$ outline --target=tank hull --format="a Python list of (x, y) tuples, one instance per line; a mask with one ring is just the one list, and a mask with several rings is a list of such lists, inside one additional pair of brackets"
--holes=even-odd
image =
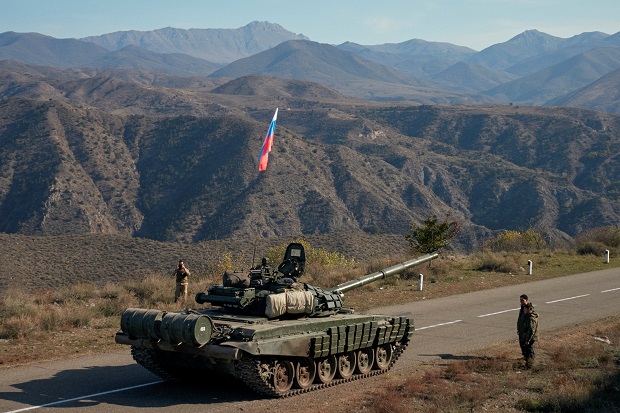
[[(133, 320), (122, 324), (115, 338), (117, 343), (131, 346), (134, 360), (164, 379), (183, 379), (202, 372), (231, 375), (238, 378), (258, 393), (272, 397), (284, 397), (382, 373), (388, 370), (404, 350), (414, 329), (413, 323), (409, 318), (377, 315), (360, 315), (345, 311), (325, 317), (270, 320), (264, 317), (230, 313), (221, 309), (206, 309), (156, 315), (153, 310), (127, 309), (122, 318)], [(165, 332), (160, 320), (165, 319), (178, 320), (178, 324), (191, 317), (193, 321), (200, 317), (207, 317), (213, 329), (213, 336), (207, 344), (198, 344), (191, 337), (182, 342), (182, 333), (172, 334)]]

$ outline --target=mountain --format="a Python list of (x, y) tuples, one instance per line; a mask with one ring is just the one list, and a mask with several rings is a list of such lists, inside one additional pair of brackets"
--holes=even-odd
[[(467, 93), (467, 99), (480, 102), (491, 101), (502, 103), (512, 102), (520, 104), (542, 104), (592, 83), (610, 71), (619, 67), (616, 56), (620, 46), (620, 33), (612, 36), (599, 32), (583, 33), (564, 40), (535, 30), (529, 30), (514, 37), (506, 42), (493, 45), (477, 53), (473, 50), (452, 45), (414, 40), (397, 44), (367, 46), (350, 43), (345, 43), (337, 47), (357, 54), (362, 57), (391, 67), (413, 75), (444, 91)], [(597, 110), (617, 110), (613, 105), (607, 109), (598, 104)], [(424, 103), (419, 95), (409, 99)], [(436, 96), (433, 101), (440, 102)]]
[(287, 40), (303, 40), (308, 38), (301, 34), (295, 34), (276, 24), (255, 21), (237, 29), (180, 29), (169, 27), (151, 31), (124, 31), (82, 38), (81, 40), (96, 44), (108, 50), (120, 50), (131, 45), (158, 53), (181, 53), (222, 65), (241, 59), (274, 47)]
[(141, 69), (125, 69), (119, 70), (115, 68), (75, 67), (65, 69), (48, 66), (32, 66), (11, 60), (0, 60), (0, 70), (5, 69), (6, 73), (26, 75), (32, 78), (39, 78), (46, 82), (53, 79), (61, 81), (87, 79), (105, 76), (115, 77), (116, 79), (128, 81), (143, 85), (177, 88), (190, 87), (190, 86), (201, 88), (207, 87), (211, 88), (222, 83), (202, 77), (196, 76), (174, 76), (169, 74), (153, 72)]
[(344, 94), (360, 98), (377, 100), (386, 99), (395, 100), (410, 99), (422, 102), (447, 103), (461, 102), (470, 99), (461, 92), (444, 90), (438, 88), (397, 70), (366, 60), (351, 52), (344, 51), (334, 46), (303, 40), (290, 40), (273, 48), (250, 57), (238, 60), (212, 73), (211, 78), (235, 78), (254, 74), (298, 80), (317, 82), (333, 88)]
[(101, 68), (134, 68), (146, 70), (153, 72), (170, 74), (178, 76), (206, 76), (221, 66), (202, 59), (192, 57), (188, 55), (179, 53), (155, 53), (139, 47), (130, 45), (120, 50), (107, 53), (84, 64), (86, 66)]
[[(345, 95), (372, 101), (397, 101), (430, 104), (511, 103), (520, 104), (544, 104), (595, 82), (607, 73), (618, 68), (616, 55), (620, 45), (620, 33), (609, 35), (599, 32), (584, 33), (565, 39), (530, 29), (505, 42), (496, 44), (479, 52), (460, 46), (414, 39), (399, 43), (376, 45), (362, 45), (349, 42), (336, 46), (320, 44), (268, 22), (253, 22), (239, 29), (183, 29), (167, 28), (142, 32), (134, 31), (118, 32), (82, 39), (56, 39), (32, 33), (23, 34), (8, 32), (0, 35), (0, 62), (4, 59), (31, 65), (87, 70), (129, 68), (133, 71), (117, 75), (147, 84), (156, 78), (170, 80), (157, 74), (176, 75), (175, 84), (222, 84), (236, 77), (257, 75), (318, 82)], [(605, 108), (599, 104), (595, 110), (615, 111), (615, 105)], [(598, 102), (614, 100), (611, 96)], [(212, 76), (201, 81), (195, 78)]]
[(620, 47), (620, 41), (614, 39), (613, 37), (601, 32), (589, 32), (577, 35), (567, 39), (563, 39), (558, 45), (557, 49), (549, 51), (524, 59), (510, 67), (505, 70), (516, 75), (524, 76), (562, 62), (572, 57), (590, 50), (599, 48)]
[(401, 43), (363, 46), (349, 41), (338, 46), (339, 49), (352, 52), (368, 60), (397, 69), (414, 76), (426, 79), (475, 54), (473, 49), (441, 42), (430, 42), (418, 39), (413, 39)]
[(47, 67), (32, 67), (8, 61), (0, 62), (0, 94), (5, 97), (16, 96), (37, 99), (50, 99), (78, 106), (88, 105), (101, 108), (111, 113), (127, 115), (146, 114), (155, 115), (164, 110), (169, 113), (203, 115), (229, 112), (230, 110), (205, 98), (186, 95), (173, 88), (187, 88), (198, 91), (209, 90), (222, 83), (208, 81), (204, 78), (181, 78), (160, 74), (154, 77), (153, 73), (132, 70), (110, 69), (55, 69)]
[[(94, 233), (119, 234), (163, 241), (194, 242), (202, 240), (292, 237), (316, 234), (406, 234), (411, 222), (421, 222), (430, 215), (450, 213), (464, 228), (456, 247), (469, 250), (500, 230), (537, 228), (546, 234), (550, 242), (560, 242), (591, 226), (616, 225), (620, 218), (620, 164), (617, 151), (620, 137), (620, 116), (578, 109), (487, 105), (449, 106), (370, 102), (338, 95), (323, 86), (302, 81), (252, 77), (240, 78), (215, 88), (159, 87), (110, 76), (86, 77), (64, 68), (73, 78), (63, 81), (58, 72), (51, 76), (26, 74), (18, 67), (13, 73), (4, 65), (0, 93), (0, 232), (35, 236)], [(277, 131), (268, 169), (258, 174), (256, 158), (275, 107), (280, 107)]]
[(620, 67), (620, 48), (596, 48), (572, 57), (565, 61), (510, 82), (502, 84), (486, 92), (489, 96), (502, 97), (507, 101), (533, 105), (542, 104), (555, 97), (564, 95), (575, 90), (589, 85), (608, 73)]
[(51, 66), (64, 68), (78, 66), (83, 66), (85, 63), (104, 56), (108, 51), (102, 47), (72, 39), (56, 39), (52, 37), (34, 33), (24, 33), (6, 32), (0, 34), (0, 60), (12, 60), (30, 65)]
[(298, 80), (309, 80), (330, 85), (336, 78), (346, 82), (361, 78), (368, 78), (381, 82), (404, 84), (419, 84), (416, 79), (396, 70), (362, 59), (350, 52), (344, 52), (333, 46), (305, 40), (291, 40), (283, 43), (273, 48), (250, 57), (238, 60), (212, 73), (210, 77), (224, 77), (235, 78), (251, 74), (268, 75)]
[[(499, 231), (537, 228), (553, 243), (563, 242), (587, 228), (620, 223), (620, 164), (617, 149), (620, 137), (620, 116), (605, 112), (618, 111), (619, 34), (588, 33), (565, 40), (532, 30), (480, 52), (420, 41), (366, 47), (349, 43), (340, 47), (300, 39), (286, 39), (266, 48), (267, 40), (277, 43), (274, 24), (249, 24), (245, 35), (237, 30), (218, 32), (212, 43), (247, 56), (222, 65), (174, 49), (155, 51), (130, 43), (112, 50), (85, 41), (9, 32), (0, 35), (0, 232), (34, 236), (100, 233), (186, 243), (204, 240), (240, 239), (245, 245), (249, 239), (337, 234), (353, 238), (367, 234), (404, 235), (412, 222), (421, 222), (431, 214), (456, 218), (464, 229), (456, 247), (468, 251)], [(267, 172), (257, 173), (256, 158), (275, 107), (280, 108), (276, 136)], [(198, 42), (192, 31), (158, 30), (161, 45), (181, 44), (184, 36)], [(147, 44), (155, 33), (145, 32), (141, 38)], [(532, 102), (550, 107), (522, 106)], [(579, 109), (554, 105), (584, 106)]]
[(595, 82), (561, 97), (552, 100), (545, 103), (546, 105), (559, 106), (569, 106), (585, 108), (592, 108), (596, 110), (620, 113), (620, 88), (617, 87), (620, 83), (620, 69), (617, 69), (603, 76)]
[(557, 50), (563, 39), (540, 32), (536, 30), (528, 30), (518, 35), (503, 43), (493, 45), (466, 59), (466, 63), (482, 65), (492, 69), (496, 69), (505, 70), (510, 67), (525, 59)]
[(488, 67), (460, 62), (451, 66), (445, 70), (432, 77), (434, 81), (447, 87), (450, 87), (473, 93), (484, 90), (488, 90), (500, 85), (503, 85), (513, 80), (517, 77), (506, 72), (487, 68)]
[(153, 52), (134, 46), (128, 46), (120, 50), (112, 52), (94, 44), (73, 39), (58, 39), (33, 33), (23, 34), (8, 32), (0, 34), (0, 60), (10, 60), (36, 66), (49, 66), (62, 68), (79, 67), (108, 68), (132, 68), (181, 76), (207, 75), (221, 66), (201, 59), (179, 53), (169, 54), (162, 54)]

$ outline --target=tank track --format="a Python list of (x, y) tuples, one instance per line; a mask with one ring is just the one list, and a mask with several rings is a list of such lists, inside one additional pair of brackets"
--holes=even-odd
[(285, 392), (278, 392), (266, 377), (261, 376), (261, 359), (256, 357), (245, 357), (238, 362), (235, 367), (235, 376), (254, 391), (262, 395), (274, 398), (285, 398), (350, 382), (382, 374), (390, 370), (396, 361), (406, 348), (409, 343), (408, 338), (401, 341), (394, 351), (390, 363), (387, 368), (380, 370), (373, 370), (365, 374), (355, 374), (349, 378), (345, 379), (334, 379), (327, 383), (316, 383), (305, 389), (291, 389)]
[(157, 359), (154, 351), (150, 349), (135, 346), (131, 346), (131, 354), (134, 360), (139, 364), (154, 374), (165, 380), (169, 380), (174, 381), (178, 379), (175, 375), (160, 365)]

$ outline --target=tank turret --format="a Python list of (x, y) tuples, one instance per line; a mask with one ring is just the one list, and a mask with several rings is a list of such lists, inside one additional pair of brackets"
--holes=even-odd
[(190, 372), (201, 374), (204, 370), (236, 376), (258, 393), (275, 397), (287, 396), (385, 372), (390, 368), (408, 344), (414, 329), (413, 322), (408, 316), (356, 315), (352, 309), (343, 307), (344, 293), (375, 281), (399, 274), (409, 268), (437, 258), (439, 254), (428, 254), (326, 289), (315, 287), (298, 280), (303, 276), (306, 260), (303, 245), (294, 242), (287, 247), (284, 258), (275, 270), (266, 261), (247, 272), (226, 272), (220, 285), (211, 286), (207, 291), (196, 294), (197, 304), (210, 304), (208, 308), (192, 309), (176, 312), (130, 308), (121, 315), (121, 328), (115, 339), (117, 343), (130, 345), (133, 357), (140, 364), (164, 379), (188, 378)]
[(224, 273), (222, 284), (210, 287), (207, 293), (199, 292), (194, 299), (200, 304), (209, 303), (214, 306), (221, 306), (240, 313), (259, 315), (263, 314), (269, 318), (285, 316), (303, 316), (318, 317), (338, 313), (343, 307), (343, 296), (345, 292), (365, 285), (369, 283), (401, 273), (409, 268), (436, 258), (439, 254), (430, 254), (404, 262), (328, 289), (323, 289), (298, 281), (305, 269), (305, 252), (302, 244), (295, 243), (288, 245), (282, 263), (273, 271), (263, 263), (260, 267), (255, 268), (246, 273)]

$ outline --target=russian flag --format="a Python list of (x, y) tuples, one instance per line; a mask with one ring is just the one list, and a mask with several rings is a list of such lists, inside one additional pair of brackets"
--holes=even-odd
[(262, 147), (261, 152), (258, 158), (259, 163), (258, 170), (262, 171), (266, 170), (268, 162), (268, 156), (272, 146), (275, 131), (278, 109), (277, 107), (270, 125)]

